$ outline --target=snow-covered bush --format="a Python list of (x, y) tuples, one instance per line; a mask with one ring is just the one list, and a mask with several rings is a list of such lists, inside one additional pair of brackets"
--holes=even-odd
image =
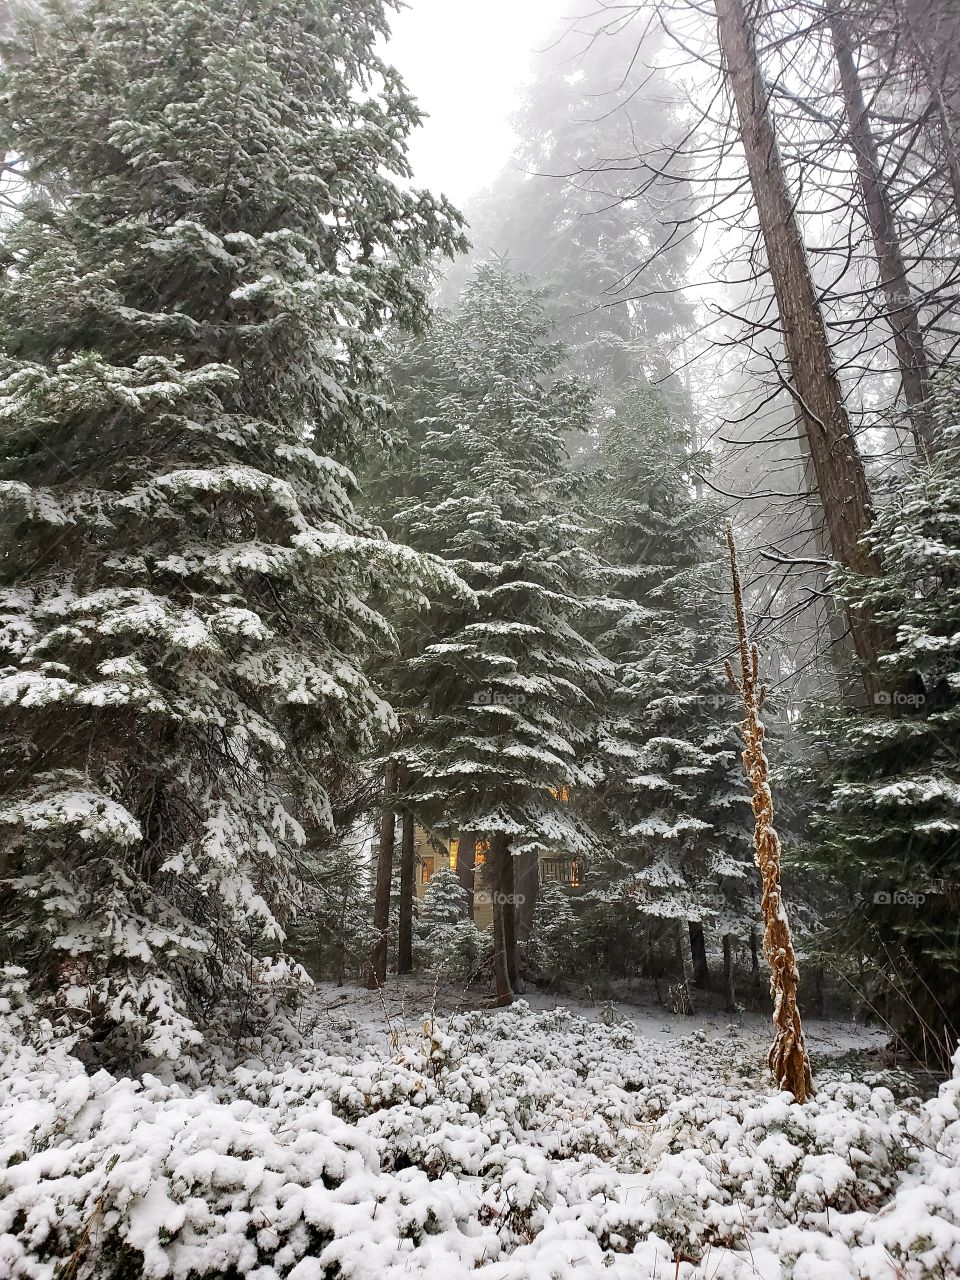
[(821, 1071), (818, 1096), (803, 1108), (771, 1090), (766, 1071), (743, 1075), (746, 1058), (760, 1059), (760, 1045), (743, 1033), (647, 1041), (626, 1021), (605, 1027), (563, 1009), (534, 1014), (524, 1003), (502, 1010), (378, 1026), (378, 997), (357, 993), (338, 1021), (318, 1010), (300, 1042), (289, 1025), (284, 1058), (232, 1067), (225, 1049), (207, 1086), (86, 1074), (62, 1045), (25, 1042), (15, 971), (0, 1007), (0, 1274), (22, 1280), (53, 1280), (56, 1268), (94, 1280), (198, 1280), (226, 1275), (262, 1280), (434, 1280), (565, 1280), (578, 1274), (626, 1280), (757, 1280), (948, 1280), (960, 1272), (960, 1067), (934, 1100), (896, 1105), (891, 1094)]

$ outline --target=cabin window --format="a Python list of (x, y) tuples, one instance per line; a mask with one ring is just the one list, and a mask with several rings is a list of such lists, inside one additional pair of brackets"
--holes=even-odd
[(556, 855), (542, 858), (540, 864), (540, 874), (542, 882), (549, 882), (565, 884), (571, 887), (580, 887), (582, 883), (582, 870), (580, 862), (571, 856)]

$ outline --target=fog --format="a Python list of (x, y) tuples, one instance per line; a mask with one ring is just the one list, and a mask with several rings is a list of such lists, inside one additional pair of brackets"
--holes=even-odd
[(516, 140), (509, 116), (517, 108), (535, 50), (544, 48), (555, 26), (570, 12), (571, 0), (411, 0), (393, 19), (387, 55), (401, 73), (428, 119), (413, 135), (409, 152), (417, 183), (448, 195), (455, 203), (466, 204), (473, 193), (490, 182), (507, 159)]

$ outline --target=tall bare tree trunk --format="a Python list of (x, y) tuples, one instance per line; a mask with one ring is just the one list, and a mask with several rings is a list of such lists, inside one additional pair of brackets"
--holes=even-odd
[(503, 833), (495, 833), (490, 842), (491, 877), (493, 888), (494, 965), (496, 1000), (499, 1005), (511, 1004), (514, 998), (514, 987), (511, 981), (511, 969), (515, 969), (515, 959), (512, 965), (509, 956), (509, 949), (515, 942), (511, 922), (507, 922), (506, 917), (503, 885), (507, 876), (508, 860), (512, 858), (509, 846), (509, 837)]
[(926, 454), (933, 441), (933, 427), (927, 402), (929, 391), (929, 366), (920, 325), (918, 309), (912, 293), (880, 163), (876, 144), (854, 56), (853, 45), (849, 29), (841, 17), (835, 15), (829, 21), (846, 113), (849, 138), (856, 158), (862, 198), (873, 241), (880, 279), (887, 306), (887, 317), (893, 332), (903, 391), (919, 453)]
[(727, 524), (727, 535), (739, 649), (740, 681), (736, 680), (731, 663), (725, 659), (725, 669), (730, 684), (742, 697), (745, 717), (740, 727), (744, 742), (743, 765), (751, 783), (754, 818), (754, 852), (762, 883), (761, 905), (764, 924), (764, 949), (771, 968), (771, 991), (775, 1036), (768, 1062), (781, 1089), (791, 1092), (798, 1103), (804, 1103), (815, 1093), (798, 1006), (799, 971), (781, 888), (781, 844), (773, 823), (773, 803), (769, 780), (769, 766), (764, 750), (765, 728), (760, 718), (767, 692), (759, 680), (759, 650), (749, 642), (732, 525)]
[(386, 977), (390, 897), (395, 838), (395, 815), (392, 798), (396, 788), (397, 767), (394, 761), (388, 761), (385, 770), (383, 803), (376, 870), (373, 925), (375, 938), (366, 985), (368, 989), (375, 990), (384, 984)]
[(751, 928), (750, 935), (751, 969), (751, 975), (758, 992), (761, 990), (761, 970), (759, 958), (759, 940), (756, 928)]
[(518, 942), (524, 943), (529, 939), (539, 892), (539, 857), (536, 850), (529, 850), (517, 857), (514, 869), (514, 876), (516, 900), (516, 933)]
[(457, 868), (458, 879), (467, 896), (466, 912), (467, 918), (473, 919), (475, 906), (475, 882), (477, 837), (475, 833), (461, 832), (458, 839)]
[[(742, 0), (715, 0), (721, 49), (736, 106), (742, 142), (765, 247), (791, 374), (789, 389), (799, 407), (823, 509), (833, 555), (847, 568), (862, 575), (879, 572), (879, 562), (860, 543), (871, 522), (871, 505), (863, 466), (850, 426), (817, 295), (773, 129), (757, 54), (755, 33)], [(851, 612), (850, 629), (855, 649), (862, 660), (872, 667), (884, 646), (870, 618)]]
[[(799, 407), (795, 405), (798, 445), (802, 464), (805, 501), (809, 517), (811, 537), (818, 556), (825, 561), (832, 560), (832, 551), (825, 525), (825, 518), (817, 487), (816, 476), (810, 452), (809, 442)], [(839, 685), (842, 687), (850, 667), (850, 659), (855, 655), (846, 614), (835, 597), (824, 591), (824, 606), (827, 629), (830, 639), (830, 656)], [(817, 570), (819, 590), (824, 590), (826, 569)]]
[[(412, 810), (406, 805), (401, 812), (401, 843), (398, 924), (398, 954), (397, 971), (399, 975), (413, 972), (413, 919), (415, 892), (415, 822)], [(404, 791), (409, 785), (409, 773), (405, 765), (401, 772), (399, 786)]]

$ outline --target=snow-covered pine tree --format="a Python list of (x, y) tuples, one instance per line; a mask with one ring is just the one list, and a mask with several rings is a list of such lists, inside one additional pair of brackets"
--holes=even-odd
[(676, 955), (685, 956), (688, 925), (697, 975), (703, 981), (706, 959), (702, 929), (706, 924), (717, 939), (730, 935), (745, 939), (757, 918), (758, 890), (752, 860), (748, 798), (741, 775), (737, 702), (722, 673), (722, 657), (729, 648), (731, 624), (724, 611), (718, 537), (719, 517), (713, 504), (694, 495), (691, 473), (705, 462), (692, 454), (690, 432), (651, 386), (643, 384), (624, 397), (602, 426), (596, 504), (602, 528), (602, 548), (608, 562), (607, 620), (596, 643), (617, 670), (598, 740), (603, 782), (595, 794), (594, 823), (603, 836), (604, 857), (594, 863), (584, 917), (585, 935), (593, 933), (596, 949), (610, 953), (601, 936), (609, 929), (617, 938), (621, 961), (630, 955), (640, 964), (640, 931), (624, 922), (624, 903), (631, 904), (634, 921), (645, 920)]
[(365, 822), (360, 826), (340, 832), (319, 851), (308, 845), (299, 856), (303, 878), (300, 909), (288, 934), (287, 946), (313, 977), (335, 978), (339, 985), (346, 979), (361, 981), (374, 943), (374, 935), (370, 919), (370, 877), (369, 836)]
[(407, 185), (406, 139), (419, 114), (401, 82), (375, 50), (387, 27), (382, 0), (82, 0), (70, 5), (32, 4), (4, 48), (0, 116), (2, 143), (37, 190), (5, 234), (0, 309), (4, 558), (2, 572), (2, 943), (102, 1053), (174, 1054), (196, 1037), (195, 1012), (242, 980), (241, 949), (278, 945), (297, 897), (296, 857), (307, 827), (329, 822), (324, 766), (366, 748), (393, 716), (362, 672), (368, 653), (391, 640), (391, 629), (370, 603), (431, 584), (456, 593), (450, 573), (382, 537), (356, 517), (351, 466), (378, 416), (379, 331), (386, 319), (418, 324), (426, 313), (419, 264), (460, 242), (455, 211)]
[[(412, 777), (410, 800), (422, 821), (435, 831), (476, 833), (489, 841), (497, 892), (511, 895), (514, 859), (544, 849), (582, 856), (591, 844), (588, 828), (564, 797), (591, 782), (578, 762), (589, 736), (607, 664), (581, 634), (585, 597), (595, 583), (596, 559), (584, 549), (588, 534), (575, 511), (562, 434), (586, 426), (591, 396), (582, 381), (563, 374), (563, 350), (553, 339), (540, 297), (502, 263), (480, 265), (466, 289), (458, 315), (436, 321), (428, 340), (432, 411), (410, 430), (418, 445), (408, 453), (407, 492), (397, 503), (393, 527), (415, 547), (445, 557), (478, 594), (476, 611), (448, 600), (420, 618), (420, 641), (402, 672), (404, 703), (420, 714), (417, 736), (407, 757)], [(511, 904), (495, 902), (495, 927), (507, 937), (496, 956), (510, 958)], [(504, 972), (498, 978), (500, 998), (510, 998)], [(414, 400), (422, 415), (423, 387)]]
[(541, 887), (536, 905), (530, 938), (526, 948), (526, 962), (541, 981), (551, 983), (571, 973), (578, 957), (578, 921), (565, 888), (557, 883), (548, 881)]
[(933, 465), (919, 464), (901, 480), (875, 520), (870, 539), (884, 573), (871, 581), (840, 579), (852, 606), (869, 612), (898, 641), (879, 666), (884, 686), (871, 705), (831, 707), (811, 732), (816, 746), (814, 776), (822, 791), (804, 864), (838, 885), (832, 901), (846, 903), (825, 922), (824, 947), (843, 966), (870, 1010), (879, 1011), (911, 1051), (930, 1063), (948, 1064), (960, 1036), (960, 578), (960, 427), (960, 392), (950, 386), (939, 392), (940, 445)]
[(489, 951), (489, 941), (470, 919), (465, 918), (466, 893), (453, 870), (443, 867), (432, 875), (426, 889), (420, 916), (415, 926), (415, 952), (419, 968), (452, 980), (467, 981), (478, 972), (484, 952)]

